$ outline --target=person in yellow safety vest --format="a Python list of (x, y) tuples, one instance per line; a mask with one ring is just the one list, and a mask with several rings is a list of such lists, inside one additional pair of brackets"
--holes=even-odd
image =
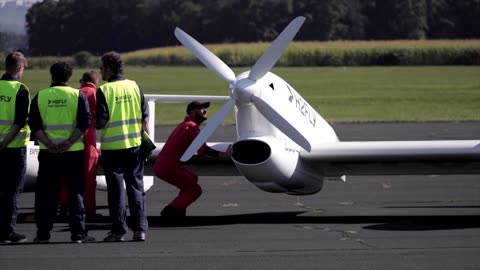
[(5, 61), (5, 72), (0, 80), (0, 163), (2, 167), (2, 174), (0, 184), (0, 243), (10, 243), (23, 242), (27, 241), (27, 237), (15, 232), (16, 223), (18, 214), (17, 205), (19, 198), (24, 186), (26, 174), (26, 147), (30, 138), (30, 130), (27, 124), (27, 120), (30, 103), (30, 96), (28, 88), (23, 84), (19, 82), (27, 65), (27, 61), (23, 54), (19, 52), (14, 52), (7, 55)]
[(96, 240), (87, 234), (85, 226), (85, 215), (83, 197), (85, 184), (84, 173), (84, 153), (83, 134), (90, 125), (91, 121), (89, 106), (85, 96), (77, 89), (71, 87), (67, 84), (73, 72), (72, 66), (65, 62), (57, 62), (50, 67), (50, 71), (52, 83), (48, 88), (39, 91), (32, 101), (28, 122), (34, 135), (40, 145), (40, 149), (38, 157), (39, 165), (35, 194), (35, 216), (37, 228), (37, 232), (34, 243), (49, 243), (50, 235), (56, 217), (59, 200), (59, 193), (62, 179), (65, 183), (67, 188), (69, 212), (69, 227), (71, 234), (71, 241), (76, 243), (91, 242)]
[(105, 236), (104, 241), (111, 242), (117, 242), (124, 241), (124, 236), (127, 232), (126, 215), (126, 195), (127, 195), (131, 219), (130, 225), (133, 232), (132, 241), (145, 241), (145, 234), (148, 229), (143, 178), (144, 170), (144, 161), (141, 149), (142, 136), (143, 132), (149, 133), (147, 122), (148, 112), (143, 93), (135, 81), (125, 79), (123, 72), (123, 60), (117, 52), (109, 52), (102, 55), (100, 70), (103, 80), (108, 81), (97, 89), (97, 111), (95, 127), (102, 130), (101, 142), (101, 151), (102, 163), (107, 184), (109, 211), (112, 222), (111, 231)]

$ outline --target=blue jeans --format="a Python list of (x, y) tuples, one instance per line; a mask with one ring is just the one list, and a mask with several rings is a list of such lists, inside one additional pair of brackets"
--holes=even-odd
[(144, 162), (141, 156), (141, 152), (139, 147), (119, 150), (102, 150), (101, 162), (104, 170), (107, 186), (108, 195), (109, 213), (112, 220), (112, 226), (111, 231), (115, 234), (124, 234), (127, 232), (126, 215), (126, 197), (128, 197), (128, 203), (130, 211), (131, 221), (131, 229), (134, 231), (148, 231), (148, 223), (146, 211), (144, 186), (143, 184)]

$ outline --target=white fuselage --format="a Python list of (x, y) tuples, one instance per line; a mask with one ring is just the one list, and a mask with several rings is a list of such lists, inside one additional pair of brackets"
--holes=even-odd
[[(231, 89), (236, 101), (236, 118), (238, 139), (234, 146), (234, 152), (233, 159), (236, 166), (247, 179), (261, 189), (270, 192), (278, 192), (294, 194), (310, 194), (318, 192), (321, 188), (323, 183), (323, 176), (318, 171), (303, 164), (299, 158), (299, 154), (302, 148), (278, 129), (262, 115), (249, 99), (250, 91), (270, 104), (281, 114), (293, 118), (299, 131), (306, 137), (312, 147), (320, 143), (333, 142), (338, 142), (338, 138), (333, 129), (301, 96), (295, 89), (275, 74), (269, 72), (257, 82), (248, 82), (248, 71), (238, 75), (236, 85), (242, 88)], [(248, 84), (255, 88), (250, 90)], [(245, 83), (239, 82), (245, 79)]]
[[(315, 111), (295, 89), (282, 79), (269, 71), (264, 77), (255, 83), (256, 89), (256, 95), (265, 99), (270, 99), (271, 103), (277, 106), (277, 110), (284, 114), (288, 114), (295, 118), (300, 125), (301, 129), (300, 132), (305, 135), (312, 145), (328, 142), (338, 142), (338, 138), (334, 130), (322, 116)], [(289, 139), (261, 114), (252, 103), (244, 98), (240, 100), (236, 98), (236, 117), (237, 129), (239, 140), (246, 139), (252, 137), (271, 136), (283, 141), (287, 147), (298, 149), (290, 139)], [(244, 79), (247, 80), (249, 71), (240, 74), (237, 78), (237, 81)], [(233, 89), (234, 95), (239, 96), (238, 91), (244, 89)]]

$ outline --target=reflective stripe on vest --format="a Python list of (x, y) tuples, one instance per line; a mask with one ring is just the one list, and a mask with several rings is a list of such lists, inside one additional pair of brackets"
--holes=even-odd
[(126, 149), (140, 146), (141, 142), (142, 122), (142, 116), (140, 90), (136, 82), (129, 80), (120, 80), (122, 81), (109, 82), (99, 87), (105, 97), (107, 104), (110, 118), (102, 132), (101, 145), (101, 150), (113, 150)]
[[(66, 86), (56, 86), (44, 89), (38, 92), (38, 105), (41, 117), (43, 122), (44, 130), (49, 140), (56, 144), (58, 144), (70, 138), (74, 131), (76, 126), (76, 120), (78, 108), (79, 96), (79, 90)], [(67, 151), (78, 151), (84, 149), (83, 136), (75, 142), (72, 145)], [(48, 148), (44, 144), (40, 142), (40, 149), (44, 149)]]
[[(16, 99), (18, 92), (23, 84), (17, 81), (12, 81), (0, 80), (0, 141), (2, 141), (8, 134), (11, 130), (12, 126), (14, 122), (16, 106)], [(30, 137), (30, 129), (28, 125), (25, 125), (19, 132), (13, 140), (8, 144), (7, 148), (15, 148), (26, 147), (29, 141)], [(24, 86), (27, 90), (28, 92), (28, 87)]]

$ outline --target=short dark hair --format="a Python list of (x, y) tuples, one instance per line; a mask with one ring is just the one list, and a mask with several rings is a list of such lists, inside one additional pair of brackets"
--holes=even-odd
[(28, 67), (28, 63), (24, 55), (20, 52), (12, 52), (7, 55), (5, 61), (5, 66), (6, 70), (10, 72), (15, 71), (19, 66), (23, 64), (25, 66), (23, 67)]
[(68, 82), (73, 72), (73, 69), (71, 65), (66, 62), (61, 61), (63, 62), (58, 62), (53, 64), (50, 68), (50, 72), (52, 81), (55, 82)]
[(92, 71), (84, 72), (83, 74), (81, 80), (80, 78), (80, 83), (86, 82), (90, 82), (96, 85), (97, 83), (98, 85), (98, 76), (95, 71), (91, 70)]
[(105, 67), (109, 67), (114, 73), (115, 74), (123, 74), (123, 67), (124, 63), (121, 57), (117, 52), (113, 51), (105, 53), (101, 58), (102, 64)]

